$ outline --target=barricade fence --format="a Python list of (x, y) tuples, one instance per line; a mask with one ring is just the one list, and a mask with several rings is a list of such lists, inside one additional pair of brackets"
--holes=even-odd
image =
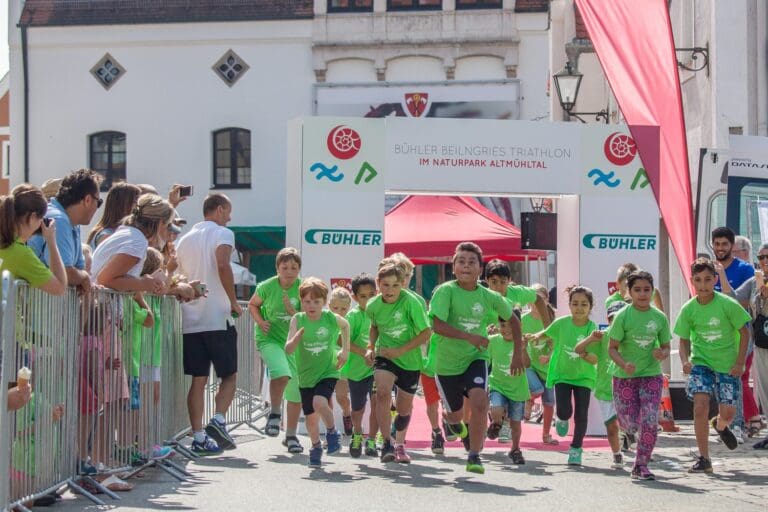
[[(0, 316), (1, 348), (0, 429), (0, 510), (25, 509), (24, 503), (67, 485), (99, 504), (103, 504), (88, 491), (96, 488), (117, 500), (117, 495), (100, 485), (101, 475), (118, 474), (127, 478), (151, 464), (182, 480), (189, 473), (170, 460), (157, 458), (157, 447), (171, 445), (188, 458), (194, 456), (178, 442), (190, 432), (186, 401), (190, 380), (183, 372), (181, 307), (176, 298), (167, 296), (145, 296), (143, 302), (132, 295), (99, 288), (82, 297), (70, 288), (63, 297), (52, 296), (4, 275), (3, 310)], [(231, 429), (242, 424), (255, 428), (254, 422), (267, 413), (261, 397), (263, 366), (253, 343), (253, 321), (246, 314), (236, 319), (238, 334), (238, 372), (236, 396), (226, 416)], [(9, 398), (16, 390), (18, 370), (25, 367), (31, 370), (29, 403), (17, 410), (9, 411)], [(212, 374), (206, 395), (206, 420), (213, 414), (216, 379)]]

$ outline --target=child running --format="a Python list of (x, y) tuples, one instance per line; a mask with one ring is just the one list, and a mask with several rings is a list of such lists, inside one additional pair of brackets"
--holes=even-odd
[(270, 412), (265, 429), (266, 435), (276, 438), (279, 434), (282, 415), (282, 407), (284, 396), (287, 403), (286, 436), (283, 443), (290, 453), (303, 453), (303, 448), (296, 436), (298, 422), (301, 411), (302, 402), (298, 387), (295, 358), (286, 353), (285, 347), (290, 319), (300, 308), (299, 289), (300, 281), (301, 257), (296, 249), (289, 247), (279, 251), (276, 257), (276, 267), (277, 275), (258, 284), (255, 291), (248, 304), (248, 308), (257, 326), (254, 330), (258, 349), (269, 373)]
[[(371, 322), (366, 313), (366, 307), (369, 301), (376, 296), (376, 284), (374, 278), (368, 274), (363, 273), (353, 278), (351, 284), (353, 292), (352, 296), (357, 303), (357, 307), (353, 308), (346, 316), (350, 326), (350, 352), (349, 359), (346, 365), (348, 385), (351, 401), (351, 416), (353, 431), (349, 449), (350, 456), (356, 458), (360, 457), (363, 451), (363, 434), (362, 421), (366, 405), (372, 394), (373, 384), (373, 361), (366, 358), (366, 354), (369, 342)], [(369, 417), (369, 429), (364, 451), (366, 456), (378, 456), (375, 439), (378, 428), (375, 410), (375, 400), (371, 399), (371, 409)]]
[[(421, 345), (427, 342), (430, 334), (429, 321), (423, 306), (412, 294), (404, 291), (405, 280), (402, 269), (396, 265), (385, 265), (378, 270), (377, 281), (380, 295), (368, 302), (365, 312), (371, 322), (371, 332), (367, 356), (369, 360), (375, 357), (374, 378), (376, 389), (376, 411), (379, 429), (384, 439), (381, 451), (381, 462), (396, 462), (407, 464), (411, 460), (405, 450), (404, 442), (412, 410), (413, 397), (418, 387), (421, 364)], [(397, 387), (396, 408), (397, 414), (394, 420), (395, 444), (392, 445), (390, 427), (392, 420), (389, 410), (393, 385)]]
[[(347, 376), (351, 358), (347, 362), (340, 372), (340, 377), (336, 384), (335, 391), (336, 400), (342, 410), (342, 414), (344, 433), (347, 436), (351, 436), (353, 432), (353, 426), (351, 416), (349, 393), (349, 388)], [(329, 306), (329, 310), (345, 319), (351, 308), (352, 298), (346, 287), (336, 287), (330, 292)]]
[(597, 356), (595, 354), (597, 347), (588, 347), (582, 356), (575, 352), (576, 345), (585, 340), (602, 338), (602, 334), (589, 316), (593, 305), (593, 294), (590, 289), (582, 286), (573, 286), (566, 290), (569, 297), (569, 306), (571, 314), (557, 319), (544, 331), (531, 336), (529, 340), (537, 341), (546, 338), (552, 340), (553, 350), (548, 370), (547, 387), (555, 387), (556, 407), (556, 431), (561, 438), (568, 434), (569, 420), (573, 415), (575, 427), (568, 458), (568, 465), (581, 465), (583, 439), (587, 431), (588, 413), (591, 392), (595, 385)]
[[(345, 319), (334, 313), (324, 309), (328, 295), (328, 286), (319, 279), (310, 277), (304, 280), (299, 288), (302, 311), (294, 315), (290, 322), (288, 338), (285, 348), (287, 354), (295, 354), (296, 366), (302, 409), (305, 416), (307, 429), (312, 445), (309, 452), (309, 465), (316, 468), (321, 465), (323, 449), (320, 439), (318, 414), (322, 420), (326, 429), (327, 453), (332, 454), (341, 450), (339, 435), (335, 428), (333, 414), (330, 402), (341, 367), (346, 363), (349, 352), (349, 324)], [(337, 345), (341, 338), (341, 350)]]
[[(469, 453), (466, 466), (468, 472), (483, 474), (484, 469), (480, 455), (486, 433), (488, 408), (487, 381), (488, 376), (487, 329), (500, 318), (505, 321), (510, 321), (518, 327), (512, 327), (519, 338), (519, 321), (513, 316), (511, 304), (499, 294), (478, 284), (478, 279), (482, 270), (482, 249), (472, 242), (463, 242), (457, 245), (453, 259), (453, 269), (456, 279), (442, 284), (434, 292), (430, 306), (430, 312), (435, 332), (442, 337), (437, 346), (435, 367), (437, 384), (443, 399), (449, 431), (460, 437)], [(515, 352), (510, 369), (513, 375), (525, 368), (522, 354)], [(471, 411), (469, 430), (462, 420), (465, 395), (469, 400)]]
[(621, 307), (620, 303), (614, 303), (610, 307), (618, 306), (618, 310), (607, 333), (610, 340), (609, 353), (615, 364), (613, 368), (613, 395), (619, 423), (626, 433), (638, 434), (635, 462), (631, 474), (631, 479), (652, 480), (656, 478), (647, 467), (657, 440), (658, 412), (663, 382), (660, 362), (669, 356), (671, 335), (667, 316), (651, 304), (654, 287), (653, 278), (650, 273), (641, 270), (632, 272), (627, 279), (628, 292), (632, 301), (631, 305)]
[(689, 375), (687, 390), (688, 398), (693, 401), (695, 435), (700, 454), (695, 464), (688, 471), (692, 473), (711, 473), (713, 469), (709, 455), (708, 436), (708, 418), (711, 394), (719, 403), (719, 415), (710, 422), (725, 445), (732, 450), (737, 447), (737, 439), (729, 427), (735, 415), (740, 392), (740, 377), (744, 371), (749, 336), (746, 324), (751, 318), (748, 312), (734, 299), (714, 290), (717, 274), (713, 262), (706, 258), (697, 258), (691, 266), (691, 279), (696, 295), (683, 305), (675, 324), (673, 332), (680, 338), (679, 353), (684, 373)]
[(519, 369), (514, 374), (511, 370), (511, 365), (515, 352), (522, 353), (525, 349), (521, 337), (519, 324), (513, 321), (506, 321), (499, 318), (499, 333), (489, 336), (489, 348), (491, 367), (489, 396), (491, 423), (487, 432), (487, 437), (492, 440), (497, 438), (501, 429), (505, 417), (509, 419), (511, 431), (511, 439), (512, 445), (508, 455), (514, 464), (519, 465), (525, 464), (525, 460), (520, 449), (520, 442), (522, 431), (522, 421), (526, 402), (530, 397), (529, 388), (525, 371)]

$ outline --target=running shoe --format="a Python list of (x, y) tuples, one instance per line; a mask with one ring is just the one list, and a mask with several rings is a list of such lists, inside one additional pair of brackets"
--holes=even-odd
[(444, 453), (444, 445), (445, 441), (441, 432), (440, 429), (436, 429), (432, 434), (431, 450), (433, 454), (440, 455)]
[(351, 416), (343, 416), (343, 422), (344, 432), (346, 436), (351, 436), (353, 433), (353, 426)]
[(562, 420), (558, 419), (555, 423), (555, 428), (557, 433), (560, 437), (564, 437), (568, 435), (569, 427), (569, 422), (566, 420)]
[(717, 430), (717, 421), (718, 417), (716, 417), (711, 420), (711, 425), (727, 448), (733, 450), (737, 448), (738, 444), (737, 438), (731, 430), (727, 426), (722, 430)]
[(395, 461), (402, 464), (410, 464), (411, 460), (406, 451), (404, 445), (397, 445), (395, 448)]
[(525, 460), (522, 453), (520, 449), (515, 449), (509, 451), (508, 455), (512, 460), (513, 464), (519, 465), (523, 465), (525, 464)]
[(363, 439), (362, 434), (353, 434), (352, 437), (349, 448), (349, 453), (351, 457), (355, 458), (359, 458), (362, 453), (362, 449)]
[(465, 434), (461, 437), (461, 441), (464, 448), (466, 452), (470, 452), (470, 437), (469, 432), (470, 434), (468, 427), (464, 424), (462, 422), (463, 428), (463, 434)]
[(365, 443), (365, 456), (376, 457), (378, 456), (378, 452), (375, 440), (370, 438), (368, 438)]
[(170, 446), (164, 446), (154, 445), (151, 458), (155, 460), (159, 460), (174, 456), (175, 452)]
[(485, 470), (481, 459), (479, 455), (470, 455), (467, 460), (465, 468), (467, 472), (479, 474), (484, 474)]
[(745, 441), (745, 437), (741, 428), (741, 427), (737, 426), (733, 426), (731, 429), (736, 439), (738, 444), (743, 444)]
[(265, 434), (270, 437), (277, 437), (280, 431), (281, 415), (279, 414), (269, 414), (266, 425), (264, 431)]
[(395, 452), (394, 448), (389, 440), (385, 440), (382, 446), (380, 458), (382, 463), (394, 462), (396, 458)]
[(448, 442), (452, 442), (457, 440), (458, 439), (458, 435), (452, 431), (448, 423), (444, 420), (443, 423), (443, 430), (445, 434), (445, 438)]
[(222, 453), (223, 449), (212, 439), (210, 437), (206, 436), (202, 442), (198, 442), (194, 440), (191, 445), (191, 452), (199, 456), (217, 455)]
[(502, 423), (502, 427), (500, 431), (498, 439), (498, 443), (503, 444), (507, 444), (511, 442), (511, 428), (507, 420)]
[(317, 446), (312, 446), (309, 451), (309, 467), (320, 467), (322, 462), (322, 458), (323, 450), (322, 445), (318, 444)]
[(383, 436), (379, 430), (376, 435), (375, 442), (378, 448), (382, 447), (384, 443), (384, 439)]
[(710, 460), (702, 456), (699, 456), (696, 462), (688, 471), (690, 473), (713, 473), (713, 468)]
[(212, 418), (209, 423), (205, 428), (205, 431), (208, 436), (214, 439), (221, 448), (225, 450), (232, 450), (236, 448), (234, 441), (226, 429), (226, 425)]
[(487, 438), (490, 440), (494, 440), (498, 438), (501, 430), (502, 429), (502, 425), (498, 423), (491, 423), (487, 431)]
[(624, 466), (623, 454), (621, 453), (617, 453), (612, 455), (614, 456), (613, 457), (612, 468), (617, 469), (622, 469)]
[(282, 443), (288, 450), (288, 452), (294, 454), (298, 454), (303, 453), (304, 449), (299, 440), (296, 436), (286, 436)]
[(639, 480), (655, 480), (655, 475), (645, 466), (636, 466), (631, 473), (631, 478)]
[(582, 458), (583, 448), (576, 448), (570, 447), (568, 454), (568, 460), (567, 464), (570, 465), (580, 466), (582, 462)]
[(327, 452), (330, 455), (339, 452), (341, 449), (340, 438), (339, 434), (335, 429), (331, 432), (326, 432)]

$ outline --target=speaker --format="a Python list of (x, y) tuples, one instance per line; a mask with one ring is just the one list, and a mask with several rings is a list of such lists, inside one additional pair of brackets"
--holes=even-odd
[(544, 250), (557, 250), (557, 214), (553, 213), (535, 212), (521, 212), (521, 245), (522, 249)]

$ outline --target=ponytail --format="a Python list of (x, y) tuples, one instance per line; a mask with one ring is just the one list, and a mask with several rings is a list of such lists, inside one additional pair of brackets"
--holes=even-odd
[(18, 224), (34, 212), (41, 220), (44, 216), (47, 209), (47, 205), (45, 197), (39, 188), (28, 184), (22, 184), (15, 187), (8, 196), (4, 196), (0, 197), (0, 248), (4, 249), (10, 246), (15, 240), (18, 235)]
[(4, 249), (10, 246), (13, 242), (15, 238), (16, 224), (15, 216), (14, 199), (13, 195), (0, 196), (0, 249)]

